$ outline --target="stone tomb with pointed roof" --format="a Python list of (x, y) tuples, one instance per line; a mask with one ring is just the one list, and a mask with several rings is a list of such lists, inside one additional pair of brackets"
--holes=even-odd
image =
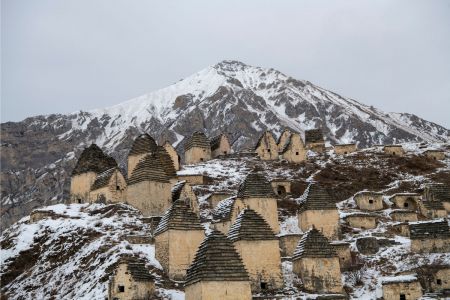
[(98, 175), (112, 168), (118, 167), (116, 161), (111, 157), (105, 154), (95, 143), (83, 150), (71, 175), (70, 198), (71, 202), (76, 203), (81, 203), (88, 202), (91, 189)]
[(154, 297), (155, 289), (155, 278), (146, 267), (144, 262), (134, 257), (122, 257), (116, 265), (108, 285), (108, 293), (109, 299), (151, 299)]
[(340, 155), (346, 155), (357, 151), (357, 145), (354, 143), (351, 143), (347, 144), (338, 144), (334, 145), (334, 150), (335, 154)]
[(223, 156), (227, 155), (231, 153), (231, 147), (230, 142), (228, 138), (225, 134), (219, 134), (211, 139), (211, 154), (212, 158), (215, 158), (219, 156)]
[(275, 290), (283, 288), (283, 281), (281, 269), (281, 259), (278, 239), (262, 216), (250, 209), (244, 209), (239, 215), (233, 225), (232, 225), (228, 234), (228, 238), (232, 241), (236, 249), (240, 255), (249, 274), (251, 281), (252, 292), (263, 292), (267, 290)]
[(159, 261), (169, 278), (176, 280), (184, 280), (187, 269), (192, 262), (196, 252), (200, 244), (204, 238), (204, 229), (199, 220), (198, 216), (181, 200), (177, 200), (173, 204), (170, 209), (166, 212), (159, 223), (157, 228), (154, 233), (155, 243), (155, 252), (157, 260)]
[(343, 292), (343, 288), (341, 278), (339, 258), (334, 248), (326, 237), (321, 232), (314, 228), (306, 232), (300, 241), (292, 258), (293, 264), (293, 272), (300, 277), (303, 283), (305, 290), (309, 292), (320, 293), (339, 293)]
[(271, 183), (267, 180), (263, 174), (252, 171), (247, 176), (243, 182), (239, 187), (237, 198), (241, 199), (244, 204), (249, 208), (255, 211), (263, 217), (275, 233), (278, 234), (280, 230), (279, 228), (277, 204), (276, 196), (272, 188)]
[(434, 201), (441, 202), (448, 214), (449, 212), (450, 214), (450, 186), (445, 184), (439, 183), (431, 183), (433, 184), (429, 184), (425, 185), (424, 193), (423, 194), (425, 201)]
[(180, 158), (175, 148), (167, 141), (166, 141), (163, 146), (164, 148), (171, 158), (172, 161), (175, 169), (176, 171), (180, 170)]
[(193, 262), (187, 271), (185, 287), (185, 300), (211, 300), (215, 299), (228, 300), (235, 300), (237, 299), (248, 300), (252, 299), (250, 279), (240, 256), (230, 240), (219, 231), (213, 230), (205, 239), (201, 244), (196, 254)]
[(420, 201), (419, 203), (419, 207), (420, 213), (424, 216), (429, 219), (434, 219), (443, 218), (447, 217), (447, 212), (442, 202), (438, 201)]
[(305, 140), (306, 148), (315, 152), (319, 153), (323, 153), (325, 150), (325, 146), (324, 137), (321, 129), (311, 129), (309, 130), (305, 130)]
[(209, 140), (205, 134), (201, 132), (194, 132), (186, 141), (184, 144), (184, 162), (187, 164), (195, 164), (201, 162), (207, 161), (211, 159), (211, 145)]
[(99, 174), (91, 187), (89, 198), (91, 203), (98, 202), (112, 203), (125, 202), (126, 200), (126, 190), (127, 186), (125, 177), (124, 176), (118, 167), (114, 167), (107, 170)]
[(359, 209), (363, 210), (372, 211), (382, 210), (383, 208), (383, 193), (370, 191), (361, 191), (357, 193), (353, 197)]
[(172, 190), (172, 202), (174, 202), (178, 200), (185, 202), (188, 207), (198, 215), (200, 214), (199, 210), (198, 199), (191, 186), (187, 181), (179, 181), (173, 185)]
[(255, 151), (260, 159), (263, 160), (276, 160), (279, 158), (278, 153), (278, 147), (276, 142), (271, 132), (267, 131), (265, 131), (258, 140), (255, 147)]
[(299, 228), (304, 232), (313, 226), (314, 226), (324, 234), (328, 238), (334, 240), (338, 239), (340, 230), (339, 223), (339, 214), (334, 200), (328, 192), (318, 184), (310, 184), (300, 199), (302, 205), (298, 212), (298, 216)]
[(280, 158), (284, 159), (291, 163), (298, 163), (302, 162), (306, 160), (306, 156), (307, 150), (303, 141), (299, 133), (293, 132), (286, 140), (284, 145), (280, 148), (279, 152)]
[(291, 133), (290, 129), (286, 128), (285, 128), (280, 135), (277, 140), (277, 143), (278, 151), (281, 151), (284, 147), (284, 146), (288, 141), (291, 135)]
[(127, 171), (128, 177), (131, 177), (133, 171), (139, 162), (144, 156), (155, 153), (157, 149), (157, 144), (153, 137), (146, 133), (140, 135), (135, 139), (131, 148), (128, 155), (128, 166)]
[(441, 253), (450, 252), (450, 231), (448, 223), (446, 219), (439, 220), (420, 222), (413, 222), (409, 224), (409, 228), (411, 243), (411, 251), (415, 253)]
[(229, 197), (219, 202), (216, 207), (212, 212), (213, 220), (211, 225), (214, 229), (219, 231), (224, 234), (228, 234), (228, 232), (231, 226), (235, 221), (240, 212), (245, 208), (245, 206), (242, 200), (235, 197)]
[(127, 181), (127, 202), (131, 205), (140, 210), (144, 216), (161, 216), (172, 205), (172, 187), (176, 182), (176, 173), (170, 157), (163, 147), (157, 147), (157, 152), (144, 156), (138, 163), (131, 176)]

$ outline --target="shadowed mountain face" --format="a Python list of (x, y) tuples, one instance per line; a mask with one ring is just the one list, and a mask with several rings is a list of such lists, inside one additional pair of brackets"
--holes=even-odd
[(307, 81), (291, 78), (276, 70), (249, 66), (237, 61), (222, 61), (168, 87), (108, 108), (70, 114), (31, 117), (19, 122), (1, 123), (1, 177), (2, 225), (7, 225), (28, 213), (32, 208), (63, 201), (67, 197), (69, 186), (69, 176), (82, 149), (94, 142), (118, 160), (123, 168), (127, 153), (135, 137), (145, 131), (160, 141), (167, 140), (176, 144), (196, 130), (204, 130), (210, 137), (222, 131), (228, 132), (235, 150), (252, 147), (264, 130), (269, 129), (275, 134), (279, 134), (285, 126), (302, 133), (306, 129), (321, 127), (330, 144), (356, 142), (362, 147), (378, 144), (417, 141), (447, 141), (450, 135), (448, 129), (410, 114), (398, 113), (386, 113), (318, 87)]

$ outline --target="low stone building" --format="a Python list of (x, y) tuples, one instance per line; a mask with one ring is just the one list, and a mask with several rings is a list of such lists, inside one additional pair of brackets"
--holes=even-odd
[(237, 299), (248, 300), (252, 299), (250, 279), (241, 258), (234, 247), (230, 240), (220, 232), (213, 230), (205, 239), (201, 244), (196, 254), (193, 262), (187, 271), (185, 286), (185, 300), (212, 300), (216, 299), (227, 300), (235, 300)]
[(170, 157), (163, 147), (158, 147), (158, 149), (154, 154), (146, 156), (140, 160), (127, 182), (127, 202), (131, 205), (140, 210), (144, 216), (162, 216), (172, 203), (172, 187), (176, 180), (176, 173)]
[(427, 157), (436, 160), (444, 160), (445, 158), (445, 152), (440, 150), (427, 150), (422, 153)]
[(322, 232), (328, 239), (338, 239), (339, 235), (339, 214), (334, 200), (327, 191), (317, 184), (310, 184), (300, 199), (301, 205), (300, 209), (298, 211), (298, 216), (299, 228), (304, 232), (313, 226)]
[(445, 265), (438, 267), (439, 268), (434, 267), (435, 272), (433, 275), (433, 280), (431, 284), (431, 287), (432, 291), (439, 292), (439, 291), (450, 290), (450, 265)]
[(114, 167), (103, 172), (98, 175), (95, 180), (91, 188), (89, 196), (90, 203), (98, 202), (109, 203), (126, 202), (126, 180), (124, 176), (118, 167)]
[(386, 277), (382, 278), (383, 298), (385, 300), (416, 300), (422, 297), (422, 288), (419, 281), (417, 279), (416, 275), (398, 275), (400, 276)]
[(279, 228), (277, 204), (277, 200), (271, 185), (267, 180), (264, 175), (256, 172), (250, 172), (246, 177), (239, 187), (237, 198), (241, 199), (244, 204), (249, 208), (255, 211), (264, 218), (275, 233), (279, 233)]
[(325, 152), (325, 146), (324, 137), (321, 129), (312, 129), (310, 130), (306, 130), (305, 133), (305, 140), (306, 148), (315, 152), (320, 153), (321, 153)]
[(166, 141), (163, 146), (164, 148), (171, 158), (172, 161), (175, 169), (176, 171), (180, 170), (181, 159), (176, 150), (168, 141)]
[(109, 283), (108, 290), (108, 299), (111, 300), (144, 299), (152, 299), (155, 295), (155, 279), (154, 277), (145, 266), (144, 262), (141, 261), (136, 258), (122, 258), (116, 265), (115, 269)]
[(416, 193), (398, 193), (393, 195), (388, 199), (394, 204), (395, 208), (406, 209), (417, 211), (419, 210), (419, 203), (421, 199), (420, 195)]
[(341, 277), (339, 258), (335, 250), (326, 237), (316, 229), (312, 228), (304, 235), (300, 241), (292, 258), (293, 264), (293, 272), (301, 278), (305, 290), (309, 292), (320, 293), (342, 293), (343, 289)]
[(358, 208), (362, 210), (373, 211), (382, 210), (383, 208), (383, 193), (370, 191), (362, 191), (360, 192), (359, 192), (354, 195), (354, 199)]
[(299, 133), (294, 132), (289, 136), (285, 142), (284, 146), (279, 150), (279, 154), (280, 158), (285, 160), (291, 163), (298, 163), (302, 162), (306, 160), (306, 156), (307, 150)]
[(392, 210), (390, 214), (389, 214), (393, 221), (402, 222), (411, 222), (418, 221), (418, 217), (416, 212), (412, 210), (402, 209), (396, 209)]
[(256, 144), (255, 149), (255, 151), (260, 159), (263, 160), (277, 160), (278, 158), (278, 147), (276, 142), (271, 132), (267, 131), (265, 131), (261, 136)]
[(372, 229), (377, 227), (377, 220), (379, 216), (375, 214), (363, 213), (349, 213), (344, 216), (344, 218), (345, 222), (351, 227), (355, 228), (366, 229)]
[(198, 201), (197, 197), (189, 183), (185, 181), (180, 181), (176, 183), (175, 183), (173, 187), (172, 188), (172, 202), (174, 202), (178, 200), (185, 202), (188, 207), (194, 212), (198, 215), (199, 215), (199, 208)]
[(216, 230), (220, 231), (224, 234), (228, 234), (228, 232), (231, 226), (235, 221), (240, 212), (245, 208), (245, 206), (242, 200), (235, 197), (231, 197), (220, 201), (217, 205), (217, 207), (213, 210), (212, 215), (213, 216), (212, 227)]
[(411, 241), (411, 251), (417, 253), (441, 253), (450, 252), (450, 233), (449, 226), (446, 220), (441, 221), (437, 220), (436, 221), (420, 222), (414, 222), (409, 224), (410, 237)]
[(396, 233), (395, 234), (403, 236), (408, 237), (410, 236), (409, 225), (409, 223), (407, 222), (399, 222), (391, 225), (392, 226), (392, 230)]
[(280, 197), (283, 197), (287, 195), (291, 194), (291, 181), (282, 179), (275, 179), (271, 181), (271, 185), (275, 194)]
[(442, 202), (436, 201), (422, 201), (424, 202), (420, 202), (419, 208), (422, 215), (430, 219), (444, 218), (447, 217), (447, 212)]
[(220, 201), (229, 198), (233, 196), (230, 192), (214, 192), (208, 195), (204, 199), (208, 204), (210, 209), (215, 209)]
[(426, 201), (437, 201), (442, 203), (448, 214), (449, 212), (450, 214), (450, 186), (440, 183), (431, 183), (433, 184), (429, 184), (425, 185), (423, 196)]
[(385, 145), (383, 148), (384, 153), (389, 155), (398, 156), (404, 156), (405, 154), (405, 152), (402, 146), (403, 145)]
[(353, 266), (353, 262), (351, 253), (350, 248), (350, 243), (346, 242), (336, 241), (330, 243), (334, 249), (339, 258), (340, 268), (342, 270), (347, 270), (351, 267)]
[(232, 241), (242, 260), (251, 280), (251, 288), (253, 292), (263, 292), (269, 290), (276, 290), (283, 287), (283, 281), (281, 269), (281, 260), (278, 239), (262, 216), (250, 209), (244, 209), (239, 215), (229, 231), (228, 238)]
[(153, 137), (146, 133), (140, 135), (135, 139), (131, 148), (128, 155), (128, 167), (127, 172), (128, 178), (131, 177), (132, 173), (134, 169), (142, 158), (147, 155), (155, 153), (157, 149), (157, 144)]
[(116, 161), (111, 157), (105, 154), (95, 143), (83, 150), (72, 172), (70, 190), (70, 202), (75, 203), (82, 203), (89, 202), (89, 195), (93, 184), (98, 174), (99, 174), (109, 169), (117, 167)]
[(201, 162), (207, 161), (211, 159), (211, 147), (210, 142), (204, 133), (200, 132), (194, 132), (191, 137), (187, 139), (184, 145), (184, 160), (186, 164), (195, 164)]
[(357, 151), (357, 146), (355, 143), (352, 143), (348, 144), (338, 144), (334, 146), (334, 150), (335, 154), (340, 155), (346, 155)]
[(185, 181), (191, 185), (207, 185), (211, 184), (213, 180), (209, 177), (205, 175), (201, 174), (187, 174), (183, 173), (177, 175), (178, 181)]
[(160, 263), (167, 275), (174, 280), (184, 280), (187, 269), (192, 262), (196, 252), (204, 237), (204, 229), (195, 213), (182, 201), (179, 200), (174, 202), (170, 209), (164, 215), (154, 233), (155, 243), (155, 252), (156, 258)]
[(285, 128), (282, 132), (278, 138), (276, 142), (277, 143), (278, 151), (281, 151), (284, 147), (286, 143), (289, 139), (291, 135), (291, 133), (290, 129)]
[(295, 251), (296, 248), (299, 242), (303, 235), (299, 233), (291, 233), (287, 234), (279, 235), (279, 241), (280, 253), (282, 257), (291, 257)]
[(231, 154), (231, 146), (230, 142), (228, 138), (225, 134), (219, 134), (211, 139), (211, 154), (212, 158), (215, 158), (219, 156), (223, 156)]

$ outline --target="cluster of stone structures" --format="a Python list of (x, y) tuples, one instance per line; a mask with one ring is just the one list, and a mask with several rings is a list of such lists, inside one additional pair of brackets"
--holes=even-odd
[[(220, 193), (212, 194), (205, 199), (212, 210), (212, 219), (206, 234), (200, 219), (200, 207), (192, 185), (207, 184), (208, 180), (203, 174), (191, 175), (177, 175), (182, 160), (173, 146), (166, 142), (160, 147), (150, 135), (144, 134), (136, 138), (128, 155), (127, 176), (122, 172), (114, 159), (104, 153), (94, 144), (83, 151), (72, 174), (71, 187), (71, 201), (76, 203), (111, 202), (125, 202), (140, 210), (152, 225), (156, 257), (169, 279), (184, 282), (186, 299), (251, 299), (253, 294), (282, 290), (284, 285), (281, 267), (282, 258), (291, 260), (293, 273), (301, 279), (303, 289), (310, 293), (333, 294), (336, 300), (345, 295), (340, 272), (356, 265), (348, 242), (340, 241), (342, 225), (363, 230), (375, 228), (380, 217), (378, 212), (388, 207), (382, 192), (360, 191), (353, 198), (359, 211), (340, 215), (334, 198), (324, 187), (312, 182), (298, 200), (300, 207), (297, 213), (298, 226), (303, 233), (280, 235), (280, 224), (278, 218), (278, 198), (291, 194), (291, 181), (276, 178), (271, 182), (258, 170), (250, 171), (239, 187), (236, 194)], [(450, 188), (442, 184), (426, 185), (424, 194), (404, 193), (392, 195), (389, 199), (391, 207), (389, 218), (397, 222), (392, 228), (411, 239), (411, 250), (418, 253), (450, 252), (450, 232), (447, 222), (438, 218), (446, 217), (450, 210)], [(261, 160), (282, 159), (292, 163), (305, 161), (307, 151), (324, 152), (326, 148), (321, 130), (306, 130), (304, 141), (299, 133), (285, 129), (277, 140), (267, 130), (256, 143), (255, 152)], [(134, 258), (122, 258), (116, 266), (109, 286), (109, 299), (150, 299), (155, 290), (155, 281), (142, 262)], [(215, 158), (224, 158), (232, 152), (228, 138), (222, 134), (209, 140), (202, 132), (196, 132), (183, 143), (184, 159), (185, 164), (199, 163)], [(409, 278), (402, 281), (398, 280), (383, 280), (384, 299), (415, 299), (422, 291), (415, 281)], [(335, 154), (345, 155), (357, 151), (356, 144), (335, 145)], [(404, 155), (401, 146), (385, 146), (385, 152), (391, 155)], [(47, 217), (36, 211), (32, 219)], [(437, 276), (444, 277), (450, 269), (445, 269)]]

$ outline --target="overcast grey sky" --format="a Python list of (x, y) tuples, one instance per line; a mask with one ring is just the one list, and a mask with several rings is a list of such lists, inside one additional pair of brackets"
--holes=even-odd
[(375, 0), (335, 1), (261, 1), (187, 1), (39, 0), (1, 0), (1, 53), (2, 65), (1, 114), (2, 122), (22, 119), (36, 114), (62, 113), (108, 106), (169, 85), (189, 75), (224, 59), (239, 60), (251, 65), (275, 68), (295, 78), (308, 80), (327, 89), (387, 111), (412, 113), (450, 128), (450, 1)]

